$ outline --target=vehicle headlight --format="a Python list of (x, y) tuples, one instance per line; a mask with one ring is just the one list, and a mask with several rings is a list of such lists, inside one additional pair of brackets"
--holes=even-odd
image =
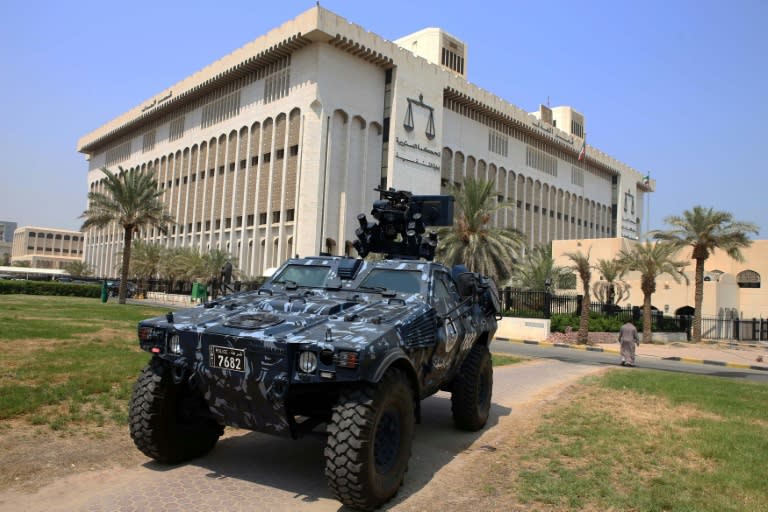
[(317, 355), (313, 352), (308, 351), (300, 352), (299, 361), (299, 368), (302, 372), (307, 373), (313, 373), (317, 368)]
[(175, 334), (170, 338), (169, 343), (169, 349), (171, 353), (177, 354), (181, 354), (180, 337), (176, 334)]

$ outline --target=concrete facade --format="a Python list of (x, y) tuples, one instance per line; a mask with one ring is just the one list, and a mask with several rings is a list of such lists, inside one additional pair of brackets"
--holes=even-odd
[(6, 221), (0, 221), (0, 265), (9, 264), (12, 250), (13, 235), (18, 223)]
[[(717, 251), (705, 261), (704, 294), (702, 315), (724, 317), (734, 315), (745, 318), (768, 318), (768, 289), (762, 285), (761, 278), (768, 275), (768, 240), (754, 240), (750, 248), (741, 250), (745, 261), (737, 262), (722, 251)], [(663, 275), (656, 279), (657, 290), (652, 297), (652, 304), (667, 315), (674, 315), (682, 308), (694, 306), (694, 279), (695, 261), (691, 259), (691, 249), (685, 248), (677, 254), (676, 259), (691, 262), (684, 272), (690, 282), (677, 284), (670, 276)], [(578, 251), (585, 253), (590, 250), (590, 263), (595, 264), (599, 259), (613, 260), (621, 249), (630, 249), (635, 242), (625, 239), (585, 239), (581, 240), (553, 241), (552, 252), (556, 265), (569, 266), (570, 260), (563, 254)], [(643, 301), (639, 272), (630, 272), (622, 279), (631, 286), (629, 298), (619, 305), (642, 305)], [(592, 271), (592, 284), (601, 279), (598, 271)]]
[(8, 221), (0, 221), (0, 242), (5, 242), (12, 243), (15, 230), (17, 227), (17, 223)]
[[(320, 7), (315, 7), (170, 87), (78, 140), (78, 148), (89, 160), (88, 191), (101, 190), (104, 167), (155, 171), (167, 208), (177, 221), (167, 237), (151, 230), (139, 234), (142, 239), (170, 246), (190, 246), (206, 251), (216, 247), (234, 254), (244, 275), (259, 276), (288, 256), (319, 253), (350, 254), (358, 212), (369, 212), (378, 185), (427, 194), (446, 192), (470, 175), (495, 181), (498, 200), (510, 204), (496, 215), (495, 223), (520, 229), (532, 245), (557, 239), (641, 236), (643, 196), (654, 190), (654, 182), (643, 181), (643, 174), (589, 145), (585, 160), (577, 159), (584, 137), (584, 116), (569, 107), (551, 108), (551, 117), (528, 113), (467, 81), (467, 44), (438, 29), (427, 29), (392, 43)], [(115, 227), (88, 231), (84, 259), (102, 276), (113, 272), (122, 244), (122, 230)]]
[(11, 258), (11, 263), (23, 261), (28, 262), (31, 267), (43, 269), (62, 269), (65, 264), (72, 261), (82, 261), (84, 253), (84, 234), (78, 231), (30, 226), (26, 226), (15, 230)]

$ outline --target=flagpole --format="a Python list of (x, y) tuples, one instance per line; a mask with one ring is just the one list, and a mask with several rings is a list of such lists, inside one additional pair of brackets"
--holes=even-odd
[[(648, 242), (649, 240), (649, 236), (648, 234), (650, 230), (650, 190), (645, 191), (646, 197), (646, 204), (647, 202), (646, 211), (646, 224), (645, 241)], [(650, 189), (650, 172), (646, 177), (646, 183), (649, 189)]]

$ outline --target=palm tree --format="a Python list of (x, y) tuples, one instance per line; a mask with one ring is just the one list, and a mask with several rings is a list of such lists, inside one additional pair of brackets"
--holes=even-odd
[(166, 280), (168, 284), (166, 292), (171, 293), (174, 287), (175, 281), (180, 278), (187, 278), (191, 268), (197, 267), (200, 257), (197, 249), (188, 247), (164, 247), (162, 250), (162, 255), (158, 264), (157, 272), (160, 279)]
[(492, 225), (494, 212), (505, 204), (495, 204), (495, 188), (494, 182), (470, 177), (465, 180), (462, 188), (454, 187), (455, 207), (454, 223), (452, 227), (440, 230), (440, 240), (436, 252), (436, 259), (447, 265), (464, 264), (472, 271), (487, 275), (497, 282), (504, 282), (509, 279), (511, 265), (524, 245), (524, 235), (513, 228), (499, 228)]
[(686, 246), (692, 246), (692, 257), (695, 261), (695, 282), (693, 337), (694, 342), (701, 342), (701, 309), (703, 300), (704, 266), (706, 260), (717, 248), (725, 251), (729, 256), (737, 261), (744, 261), (740, 249), (749, 247), (752, 242), (748, 237), (749, 233), (757, 234), (759, 230), (755, 224), (733, 220), (733, 214), (696, 205), (692, 210), (685, 210), (682, 216), (669, 216), (664, 221), (674, 228), (667, 231), (655, 231), (651, 233), (654, 238), (672, 243), (675, 248), (680, 249)]
[(161, 197), (163, 193), (159, 188), (152, 172), (126, 171), (119, 167), (119, 173), (112, 173), (106, 168), (101, 168), (106, 177), (103, 192), (88, 192), (88, 207), (81, 216), (84, 220), (81, 230), (105, 227), (114, 222), (123, 228), (124, 245), (122, 255), (121, 279), (119, 290), (119, 302), (123, 305), (126, 301), (126, 294), (133, 236), (141, 229), (150, 226), (158, 228), (161, 233), (167, 233), (166, 225), (174, 220), (166, 212)]
[(217, 248), (214, 248), (202, 256), (206, 272), (210, 275), (218, 276), (222, 268), (228, 260), (236, 269), (237, 265), (237, 259), (233, 257), (230, 253)]
[(583, 289), (583, 296), (581, 304), (580, 323), (577, 338), (579, 344), (588, 344), (590, 304), (590, 288), (591, 272), (592, 268), (589, 261), (589, 251), (586, 255), (580, 252), (570, 252), (565, 254), (573, 263), (570, 268), (578, 275), (582, 283)]
[(629, 284), (621, 280), (625, 271), (616, 260), (611, 260), (599, 259), (595, 268), (601, 274), (601, 280), (595, 283), (594, 288), (595, 296), (602, 302), (608, 304), (617, 304), (629, 297)]
[(670, 275), (677, 284), (683, 279), (687, 284), (688, 280), (682, 270), (688, 263), (684, 261), (678, 261), (674, 259), (678, 249), (674, 244), (662, 242), (653, 243), (647, 241), (642, 244), (636, 244), (629, 250), (622, 250), (618, 256), (619, 265), (626, 270), (640, 272), (641, 288), (643, 295), (643, 343), (649, 343), (651, 339), (651, 298), (656, 289), (656, 278), (664, 273)]
[(139, 280), (139, 288), (143, 293), (145, 290), (144, 282), (157, 276), (159, 267), (163, 258), (164, 248), (158, 244), (136, 240), (132, 246), (129, 274)]
[(548, 285), (554, 288), (560, 286), (565, 276), (571, 273), (568, 268), (556, 266), (552, 257), (551, 244), (536, 245), (532, 250), (528, 251), (522, 260), (516, 265), (512, 271), (512, 284), (523, 289), (536, 290), (542, 290), (547, 289)]
[(68, 262), (63, 265), (63, 269), (71, 276), (76, 277), (87, 277), (93, 275), (93, 268), (85, 262), (78, 260)]

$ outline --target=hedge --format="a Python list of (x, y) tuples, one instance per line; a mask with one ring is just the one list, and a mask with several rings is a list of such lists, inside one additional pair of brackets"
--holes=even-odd
[(63, 283), (52, 281), (7, 280), (0, 280), (0, 294), (18, 294), (41, 295), (70, 296), (93, 298), (99, 298), (101, 293), (101, 285), (97, 284), (83, 284)]
[[(594, 312), (590, 312), (589, 325), (588, 330), (591, 332), (618, 332), (621, 326), (627, 321), (627, 317), (613, 316), (607, 316)], [(579, 329), (580, 323), (580, 315), (554, 314), (551, 317), (550, 332), (564, 332), (569, 325), (574, 331)], [(659, 332), (684, 332), (675, 318), (663, 317), (664, 318), (653, 317), (652, 322), (653, 330)], [(643, 329), (643, 317), (633, 322), (639, 331)]]
[[(594, 332), (618, 332), (620, 328), (626, 321), (625, 319), (620, 319), (616, 317), (607, 317), (591, 311), (589, 322), (589, 331)], [(580, 323), (580, 315), (555, 314), (551, 316), (551, 332), (563, 332), (568, 325), (574, 330), (578, 330)]]

